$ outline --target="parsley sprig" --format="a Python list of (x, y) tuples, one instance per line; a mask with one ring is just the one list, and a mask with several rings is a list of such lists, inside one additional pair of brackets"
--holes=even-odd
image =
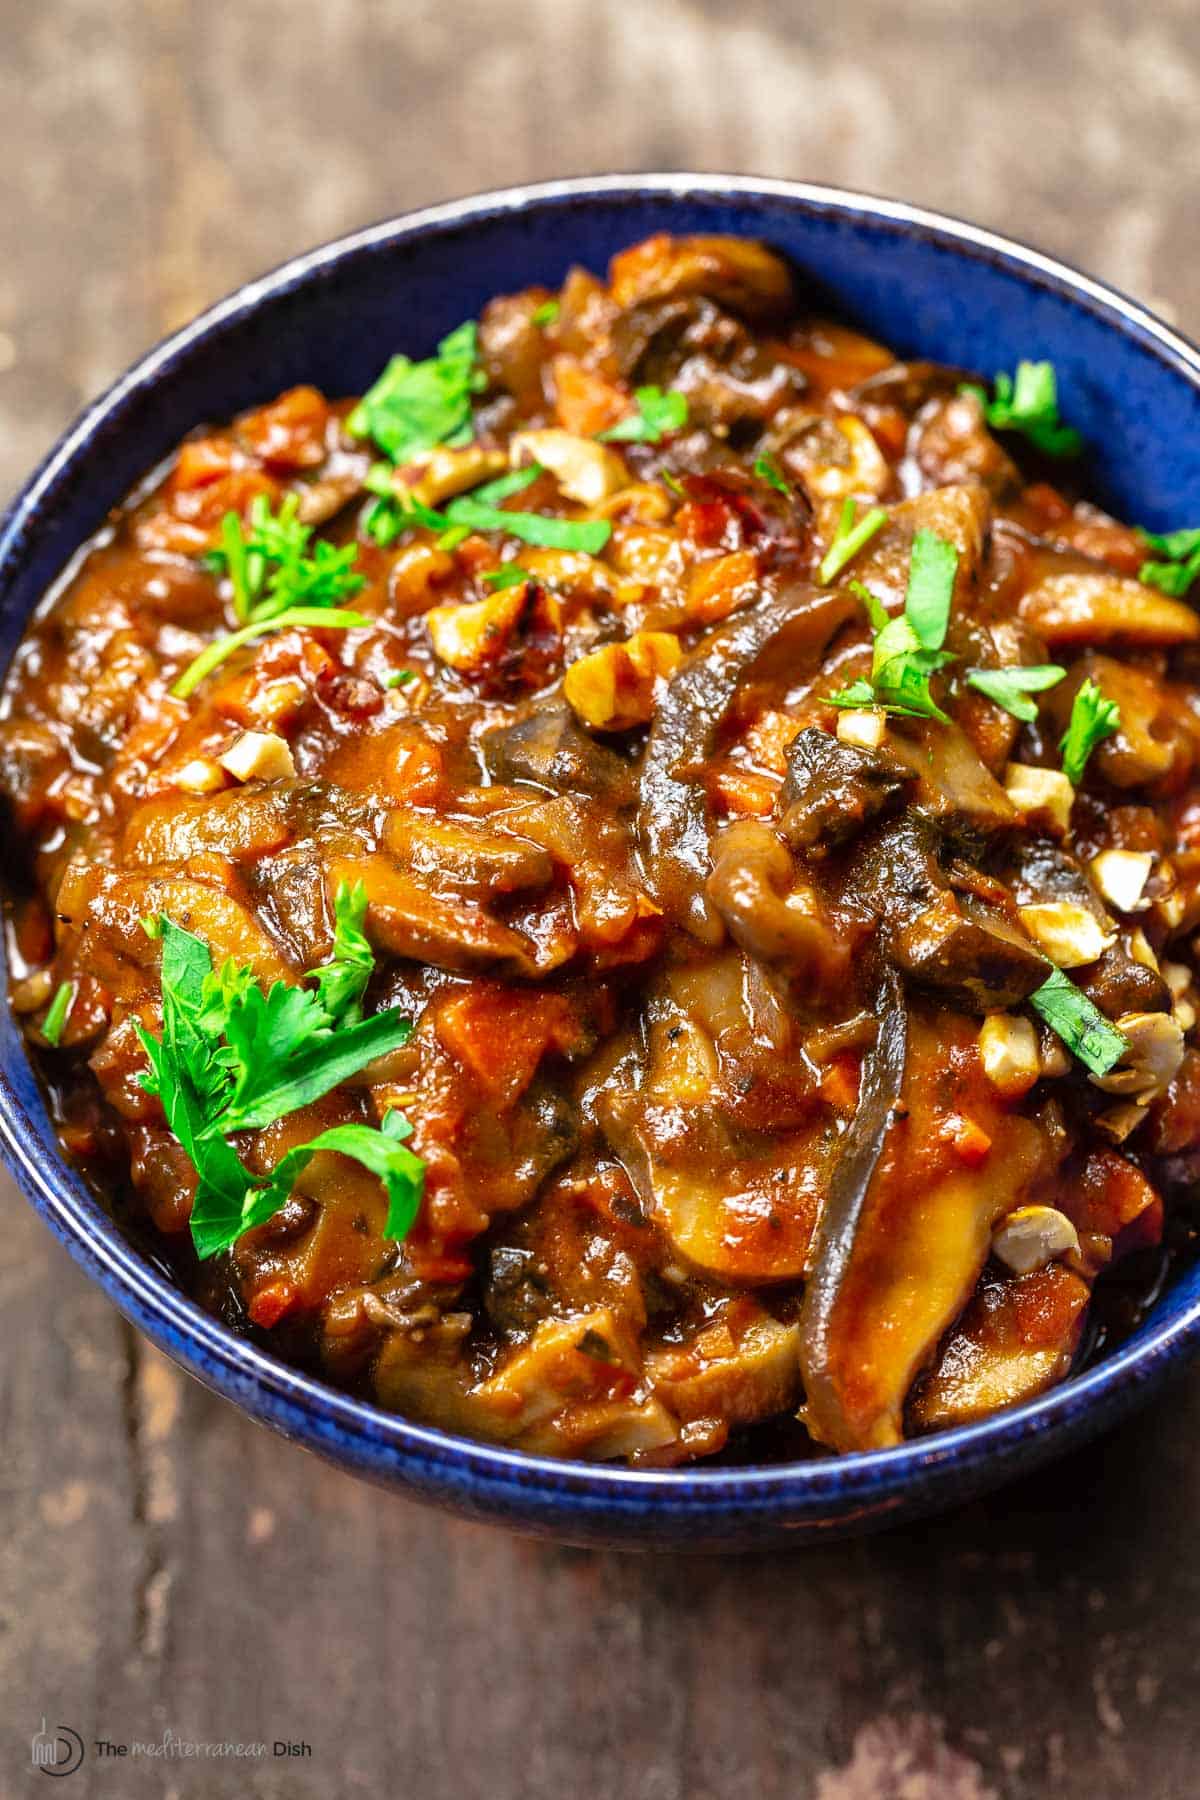
[(1050, 689), (1065, 677), (1067, 671), (1061, 665), (1045, 665), (988, 669), (978, 668), (967, 671), (966, 683), (1022, 722), (1031, 722), (1037, 718), (1037, 704), (1028, 696)]
[(844, 501), (834, 537), (819, 568), (819, 579), (823, 585), (830, 585), (887, 521), (887, 512), (881, 507), (872, 508), (856, 523), (856, 503), (851, 496)]
[(1118, 1063), (1129, 1047), (1126, 1037), (1110, 1023), (1085, 993), (1061, 970), (1055, 969), (1030, 998), (1030, 1004), (1073, 1054), (1094, 1074), (1105, 1075)]
[(41, 1026), (41, 1034), (45, 1042), (56, 1049), (59, 1045), (75, 999), (76, 984), (65, 980), (58, 987), (51, 1001)]
[(644, 442), (656, 444), (667, 434), (682, 429), (688, 421), (688, 402), (683, 394), (674, 390), (664, 390), (656, 385), (637, 388), (634, 396), (636, 411), (598, 435), (602, 442)]
[(946, 723), (948, 718), (932, 698), (930, 677), (954, 658), (943, 650), (958, 563), (958, 550), (935, 533), (923, 528), (914, 535), (903, 613), (889, 619), (877, 597), (859, 582), (850, 585), (865, 605), (875, 633), (871, 675), (829, 697), (831, 705), (857, 709), (875, 707), (907, 716), (932, 717)]
[(1052, 362), (1021, 360), (1014, 377), (999, 372), (994, 379), (994, 397), (989, 398), (984, 387), (965, 383), (961, 391), (974, 394), (980, 402), (988, 425), (994, 429), (1019, 433), (1045, 454), (1058, 458), (1077, 456), (1082, 448), (1083, 439), (1076, 430), (1063, 424), (1059, 416), (1056, 372)]
[(203, 561), (213, 575), (228, 575), (240, 629), (207, 645), (171, 687), (175, 697), (187, 698), (211, 672), (243, 645), (265, 635), (293, 627), (346, 629), (370, 623), (364, 616), (337, 605), (363, 588), (365, 578), (355, 568), (357, 552), (353, 544), (338, 548), (321, 539), (310, 547), (313, 529), (298, 519), (299, 497), (291, 493), (274, 514), (265, 495), (255, 496), (246, 524), (235, 510), (226, 513), (221, 526), (222, 549), (210, 551)]
[(204, 561), (212, 573), (227, 573), (232, 586), (235, 614), (241, 623), (258, 622), (299, 606), (332, 606), (363, 588), (365, 578), (355, 570), (356, 550), (353, 544), (338, 548), (321, 539), (309, 549), (313, 529), (298, 518), (299, 496), (289, 493), (274, 514), (265, 495), (257, 495), (251, 505), (247, 529), (237, 511), (226, 512), (221, 527), (222, 549), (210, 552)]
[(412, 1129), (398, 1113), (387, 1114), (380, 1128), (357, 1124), (338, 1126), (288, 1153), (267, 1179), (249, 1172), (228, 1139), (239, 1130), (259, 1130), (331, 1091), (379, 1056), (402, 1046), (411, 1034), (411, 1023), (395, 1008), (362, 1020), (359, 1011), (364, 980), (363, 896), (341, 890), (335, 908), (338, 924), (332, 962), (320, 973), (316, 990), (276, 983), (265, 993), (256, 985), (252, 970), (227, 961), (215, 970), (208, 944), (161, 913), (142, 922), (162, 944), (162, 1037), (156, 1039), (140, 1024), (136, 1029), (150, 1064), (141, 1085), (161, 1100), (169, 1127), (196, 1168), (199, 1180), (191, 1217), (192, 1242), (203, 1260), (229, 1247), (244, 1232), (267, 1221), (280, 1208), (310, 1156), (325, 1148), (353, 1156), (384, 1182), (390, 1201), (384, 1236), (401, 1239), (415, 1218), (423, 1190), (424, 1163), (403, 1146)]
[(1158, 552), (1161, 560), (1148, 559), (1141, 566), (1137, 575), (1140, 581), (1176, 598), (1184, 598), (1200, 574), (1200, 528), (1187, 528), (1163, 535), (1141, 531), (1139, 535), (1148, 548)]
[(753, 474), (781, 494), (790, 497), (792, 490), (786, 478), (771, 454), (763, 453), (757, 457), (753, 465)]
[(435, 356), (415, 363), (404, 355), (393, 356), (382, 374), (349, 415), (346, 427), (353, 436), (372, 440), (395, 463), (405, 463), (443, 443), (454, 447), (471, 441), (471, 396), (486, 386), (486, 377), (477, 365), (478, 329), (474, 321), (466, 321), (440, 342)]
[(439, 546), (449, 549), (471, 532), (504, 532), (530, 545), (596, 554), (606, 545), (613, 529), (609, 520), (573, 520), (504, 509), (501, 503), (530, 486), (544, 471), (536, 463), (504, 475), (450, 501), (442, 511), (397, 492), (387, 465), (376, 465), (368, 477), (368, 485), (379, 497), (383, 511), (372, 509), (365, 526), (380, 544), (389, 544), (404, 529), (420, 525), (439, 533)]
[(1087, 678), (1075, 693), (1067, 729), (1061, 741), (1063, 768), (1073, 786), (1079, 786), (1086, 764), (1096, 746), (1120, 728), (1121, 716), (1119, 704), (1105, 697), (1094, 680)]

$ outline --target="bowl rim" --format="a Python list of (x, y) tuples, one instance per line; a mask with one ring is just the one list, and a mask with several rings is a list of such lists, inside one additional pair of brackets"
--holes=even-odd
[[(1134, 1405), (1137, 1395), (1200, 1344), (1200, 1291), (1179, 1313), (1038, 1398), (953, 1429), (879, 1450), (775, 1464), (650, 1470), (537, 1456), (419, 1424), (334, 1388), (237, 1336), (160, 1274), (84, 1191), (61, 1154), (48, 1162), (38, 1129), (8, 1079), (0, 1071), (0, 1149), (26, 1195), (78, 1263), (135, 1323), (193, 1374), (258, 1419), (368, 1474), (446, 1489), (448, 1474), (521, 1508), (522, 1499), (591, 1501), (609, 1518), (621, 1508), (714, 1517), (727, 1510), (814, 1512), (824, 1501), (878, 1503), (942, 1472), (961, 1478), (994, 1462), (1001, 1467), (1075, 1442)], [(134, 395), (162, 378), (195, 343), (340, 261), (372, 249), (576, 200), (729, 199), (782, 203), (934, 240), (960, 255), (1004, 267), (1025, 283), (1053, 290), (1151, 350), (1200, 392), (1200, 349), (1134, 299), (1034, 247), (936, 210), (827, 184), (705, 172), (583, 176), (486, 191), (381, 220), (298, 255), (236, 289), (146, 352), (69, 426), (20, 489), (0, 521), (0, 588), (23, 549), (24, 534), (103, 423), (116, 423)]]

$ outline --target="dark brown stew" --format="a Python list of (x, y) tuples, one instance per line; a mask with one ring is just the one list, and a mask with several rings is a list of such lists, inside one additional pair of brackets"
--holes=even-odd
[(1142, 1304), (1191, 1233), (1188, 1206), (1200, 1140), (1193, 933), (1200, 922), (1200, 619), (1187, 602), (1200, 533), (1149, 540), (1079, 496), (1081, 458), (1046, 363), (980, 376), (894, 356), (854, 331), (803, 315), (785, 264), (751, 241), (656, 237), (617, 256), (607, 274), (496, 299), (422, 363), (398, 357), (357, 405), (301, 387), (225, 426), (198, 431), (109, 522), (30, 628), (6, 685), (0, 761), (11, 826), (13, 1000), (48, 1083), (63, 1144), (142, 1241), (234, 1328), (409, 1417), (535, 1452), (657, 1464), (815, 1443), (854, 1452), (977, 1418), (1048, 1388)]

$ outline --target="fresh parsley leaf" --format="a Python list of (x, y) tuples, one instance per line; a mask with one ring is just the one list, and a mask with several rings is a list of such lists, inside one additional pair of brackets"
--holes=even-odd
[(869, 703), (862, 699), (863, 681), (830, 697), (829, 703), (841, 707), (881, 706), (886, 710), (910, 716), (931, 717), (947, 724), (947, 716), (934, 702), (930, 688), (930, 677), (954, 658), (941, 648), (946, 634), (958, 560), (956, 548), (929, 530), (915, 533), (903, 613), (879, 623), (883, 611), (875, 597), (859, 583), (852, 584), (857, 595), (864, 600), (875, 631), (870, 688), (873, 698)]
[[(170, 1127), (198, 1171), (199, 1182), (191, 1222), (196, 1251), (203, 1259), (229, 1246), (245, 1230), (277, 1211), (294, 1177), (276, 1170), (265, 1186), (245, 1168), (227, 1139), (237, 1130), (260, 1129), (328, 1092), (382, 1054), (402, 1045), (411, 1033), (411, 1023), (394, 1008), (364, 1021), (357, 1016), (370, 968), (362, 969), (370, 951), (361, 935), (363, 907), (357, 890), (340, 900), (334, 958), (353, 967), (337, 971), (328, 964), (317, 991), (276, 983), (264, 994), (248, 969), (228, 963), (215, 972), (208, 945), (163, 914), (144, 922), (149, 933), (162, 941), (162, 1037), (156, 1039), (140, 1024), (137, 1031), (150, 1064), (141, 1084), (160, 1099)], [(358, 1134), (345, 1147), (372, 1168), (391, 1172), (389, 1220), (402, 1216), (412, 1196), (411, 1165), (368, 1143), (371, 1127), (335, 1127)], [(306, 1148), (344, 1148), (327, 1134)], [(392, 1127), (390, 1137), (408, 1135), (399, 1127)]]
[(917, 530), (914, 538), (905, 603), (905, 614), (921, 647), (927, 650), (939, 650), (945, 641), (958, 563), (958, 552), (952, 544), (930, 530)]
[(686, 491), (680, 480), (670, 471), (662, 470), (660, 474), (660, 479), (669, 492), (680, 499), (686, 499)]
[(532, 315), (532, 323), (539, 328), (544, 328), (557, 322), (561, 311), (561, 302), (555, 298), (550, 298), (536, 309)]
[(73, 1004), (76, 990), (75, 984), (65, 980), (56, 990), (42, 1023), (41, 1034), (46, 1043), (54, 1047), (58, 1047)]
[(634, 392), (636, 411), (599, 435), (600, 441), (659, 443), (664, 435), (682, 429), (688, 421), (688, 402), (683, 394), (674, 390), (664, 390), (656, 386), (642, 386)]
[(1030, 996), (1030, 1003), (1040, 1016), (1079, 1060), (1094, 1074), (1105, 1075), (1118, 1063), (1128, 1048), (1127, 1039), (1105, 1017), (1083, 991), (1061, 970), (1055, 969), (1044, 983)]
[(353, 436), (372, 439), (394, 462), (404, 463), (444, 442), (453, 445), (469, 440), (471, 428), (471, 397), (485, 380), (477, 367), (477, 325), (469, 320), (441, 341), (434, 357), (414, 363), (401, 354), (392, 358), (383, 373), (350, 414), (346, 426)]
[(1017, 719), (1031, 723), (1037, 716), (1037, 705), (1028, 696), (1051, 688), (1064, 678), (1067, 670), (1057, 665), (1036, 665), (1032, 666), (994, 669), (971, 669), (966, 676), (967, 685), (980, 692)]
[(508, 563), (485, 573), (482, 577), (483, 582), (491, 589), (498, 592), (521, 584), (532, 578), (518, 563)]
[(395, 1110), (387, 1112), (379, 1129), (360, 1124), (337, 1125), (286, 1154), (274, 1168), (267, 1186), (250, 1196), (240, 1226), (241, 1231), (267, 1222), (285, 1202), (311, 1157), (321, 1151), (334, 1151), (356, 1159), (382, 1182), (389, 1197), (389, 1210), (382, 1234), (387, 1239), (402, 1240), (415, 1221), (424, 1189), (425, 1163), (404, 1146), (403, 1139), (411, 1134), (412, 1126)]
[(845, 688), (830, 696), (827, 703), (839, 708), (858, 710), (874, 708), (879, 704), (873, 687), (869, 681), (860, 678)]
[(1089, 757), (1096, 746), (1119, 729), (1121, 721), (1120, 706), (1105, 697), (1095, 681), (1089, 678), (1081, 684), (1074, 698), (1067, 730), (1061, 741), (1063, 768), (1073, 786), (1079, 786)]
[(753, 463), (753, 474), (783, 495), (791, 497), (791, 488), (772, 456), (762, 454)]
[(388, 673), (385, 677), (382, 684), (385, 689), (390, 690), (409, 685), (416, 679), (416, 671), (409, 669), (402, 669)]
[(443, 534), (440, 540), (444, 547), (448, 532), (503, 531), (533, 546), (598, 553), (608, 541), (612, 528), (608, 520), (570, 520), (536, 514), (504, 510), (499, 503), (531, 484), (544, 472), (537, 464), (506, 474), (468, 494), (456, 497), (440, 512), (414, 501), (409, 508), (410, 522), (422, 524)]
[(834, 538), (820, 566), (819, 579), (824, 586), (830, 584), (864, 547), (886, 522), (887, 512), (879, 507), (870, 509), (861, 521), (855, 523), (856, 504), (851, 497), (844, 502)]
[(352, 889), (345, 881), (339, 884), (334, 900), (335, 930), (331, 961), (307, 973), (316, 981), (319, 1000), (335, 1025), (356, 1023), (362, 1017), (361, 1002), (374, 967), (374, 956), (364, 931), (368, 902), (365, 885), (360, 881)]
[(236, 617), (245, 624), (301, 605), (332, 605), (358, 591), (364, 584), (364, 577), (355, 570), (356, 552), (353, 545), (338, 549), (321, 539), (308, 553), (313, 529), (298, 520), (299, 496), (290, 493), (274, 515), (264, 494), (254, 497), (247, 526), (235, 511), (227, 512), (222, 522), (222, 565), (232, 584)]
[(848, 584), (849, 589), (862, 603), (874, 632), (881, 632), (889, 622), (889, 616), (881, 601), (865, 584), (857, 580), (851, 580)]
[(1165, 534), (1153, 534), (1142, 530), (1139, 534), (1146, 545), (1159, 553), (1164, 560), (1148, 560), (1141, 565), (1138, 575), (1140, 581), (1176, 598), (1184, 598), (1200, 573), (1200, 528), (1186, 528)]
[(172, 686), (171, 693), (178, 698), (187, 698), (210, 673), (245, 644), (265, 635), (295, 627), (345, 630), (368, 626), (370, 619), (352, 610), (318, 606), (288, 608), (283, 612), (253, 621), (235, 632), (210, 644), (193, 661)]
[(991, 428), (1021, 433), (1039, 450), (1055, 458), (1079, 455), (1083, 439), (1077, 431), (1062, 424), (1059, 416), (1056, 371), (1050, 361), (1033, 362), (1023, 360), (1018, 363), (1015, 378), (1003, 373), (997, 374), (994, 381), (994, 397), (989, 399), (984, 389), (967, 383), (961, 391), (974, 393), (979, 400)]

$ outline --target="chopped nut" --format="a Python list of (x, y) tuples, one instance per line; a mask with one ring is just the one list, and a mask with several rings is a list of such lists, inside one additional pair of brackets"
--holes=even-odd
[(163, 769), (160, 773), (164, 785), (187, 793), (201, 794), (219, 791), (226, 785), (225, 774), (217, 761), (207, 757), (195, 757), (170, 769)]
[(1179, 962), (1169, 961), (1163, 963), (1160, 971), (1173, 997), (1178, 1000), (1185, 995), (1192, 984), (1192, 973), (1188, 966)]
[(503, 471), (508, 464), (504, 452), (487, 450), (476, 443), (459, 448), (440, 447), (435, 449), (415, 467), (418, 478), (406, 491), (412, 498), (427, 506), (434, 507), (453, 496), (467, 491)]
[(862, 749), (876, 749), (881, 746), (886, 735), (886, 716), (882, 711), (875, 709), (843, 711), (839, 713), (836, 730), (837, 737), (840, 741)]
[(1030, 1020), (1018, 1015), (998, 1012), (987, 1015), (979, 1032), (979, 1049), (984, 1071), (992, 1085), (1007, 1098), (1020, 1098), (1040, 1079), (1041, 1067), (1035, 1030)]
[(520, 617), (525, 602), (526, 586), (522, 584), (508, 588), (479, 601), (449, 604), (434, 608), (426, 614), (426, 621), (436, 654), (447, 665), (463, 672), (478, 670), (501, 653)]
[(1150, 903), (1143, 895), (1155, 861), (1154, 853), (1111, 849), (1101, 852), (1092, 860), (1091, 871), (1102, 897), (1120, 911), (1127, 913), (1143, 909)]
[(1159, 973), (1159, 961), (1140, 926), (1133, 929), (1129, 936), (1128, 943), (1129, 954), (1133, 960), (1154, 971)]
[(1184, 1050), (1183, 1030), (1177, 1020), (1164, 1013), (1128, 1013), (1115, 1020), (1116, 1026), (1128, 1040), (1128, 1050), (1118, 1065), (1106, 1075), (1092, 1075), (1088, 1078), (1104, 1092), (1123, 1096), (1130, 1095), (1143, 1103), (1165, 1092), (1181, 1063)]
[(244, 731), (218, 759), (223, 768), (240, 781), (284, 779), (294, 777), (296, 772), (291, 749), (286, 740), (276, 734)]
[(1012, 804), (1032, 823), (1064, 835), (1068, 831), (1074, 798), (1074, 788), (1064, 772), (1013, 762), (1008, 765), (1005, 774), (1005, 789)]
[(1148, 1108), (1131, 1102), (1123, 1102), (1096, 1116), (1095, 1123), (1098, 1129), (1116, 1143), (1124, 1142), (1147, 1116)]
[(812, 465), (804, 471), (804, 484), (815, 498), (841, 500), (852, 496), (875, 498), (886, 490), (889, 479), (888, 465), (872, 433), (863, 421), (851, 414), (835, 421), (835, 428), (846, 441), (848, 452), (843, 460)]
[(1003, 1220), (993, 1236), (991, 1246), (993, 1254), (1011, 1270), (1022, 1274), (1046, 1266), (1056, 1258), (1079, 1249), (1078, 1234), (1070, 1219), (1058, 1209), (1043, 1205), (1026, 1205), (1015, 1210)]
[(513, 466), (518, 467), (531, 461), (541, 465), (553, 474), (562, 493), (586, 506), (596, 505), (629, 484), (629, 474), (620, 455), (605, 445), (559, 428), (548, 428), (517, 433), (511, 442), (510, 455)]
[(654, 710), (655, 685), (659, 679), (670, 675), (682, 657), (682, 648), (674, 634), (662, 632), (639, 632), (623, 643), (606, 645), (578, 659), (567, 669), (564, 681), (564, 695), (580, 718), (595, 729), (617, 730), (648, 721)]
[(1074, 968), (1094, 962), (1116, 941), (1116, 931), (1106, 931), (1100, 921), (1086, 908), (1072, 902), (1057, 901), (1034, 904), (1020, 908), (1021, 922), (1047, 956), (1060, 968)]

